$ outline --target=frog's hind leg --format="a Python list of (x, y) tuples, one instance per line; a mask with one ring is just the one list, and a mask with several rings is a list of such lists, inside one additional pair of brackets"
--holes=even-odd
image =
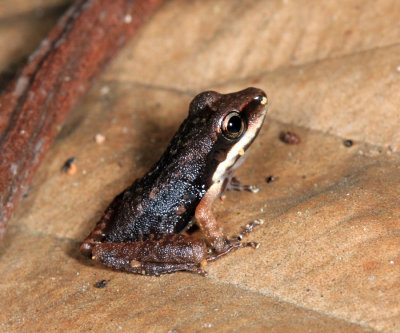
[(204, 241), (180, 234), (165, 234), (153, 239), (143, 241), (124, 243), (99, 243), (94, 245), (92, 249), (93, 258), (107, 266), (115, 269), (143, 275), (158, 275), (172, 273), (178, 271), (188, 271), (203, 275), (207, 273), (200, 267), (206, 262), (207, 248)]
[(158, 276), (162, 274), (168, 274), (173, 273), (179, 271), (189, 271), (203, 276), (207, 276), (207, 272), (201, 268), (202, 264), (198, 265), (190, 263), (181, 264), (153, 263), (145, 263), (141, 265), (141, 270), (140, 274), (145, 275), (153, 275)]
[(84, 239), (80, 246), (80, 252), (87, 257), (91, 257), (93, 248), (96, 244), (100, 243), (104, 240), (105, 236), (105, 229), (112, 219), (114, 213), (117, 209), (117, 207), (121, 204), (123, 193), (119, 194), (107, 208), (104, 213), (101, 219), (97, 223), (95, 227), (91, 233)]

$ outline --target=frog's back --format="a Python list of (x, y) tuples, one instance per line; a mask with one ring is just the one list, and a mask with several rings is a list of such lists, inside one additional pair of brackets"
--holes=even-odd
[(105, 241), (109, 242), (134, 241), (140, 240), (143, 236), (164, 234), (179, 233), (189, 225), (199, 202), (210, 186), (209, 177), (205, 177), (210, 171), (210, 165), (206, 163), (209, 146), (212, 142), (207, 135), (196, 135), (186, 129), (187, 120), (185, 121), (162, 157), (144, 177), (136, 182), (114, 199), (119, 203), (110, 205), (110, 219), (105, 231), (106, 236)]

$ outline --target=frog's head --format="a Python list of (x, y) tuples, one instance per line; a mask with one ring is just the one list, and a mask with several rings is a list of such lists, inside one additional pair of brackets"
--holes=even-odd
[(195, 97), (191, 104), (189, 112), (189, 119), (192, 119), (194, 124), (199, 123), (203, 133), (206, 133), (212, 139), (207, 160), (212, 176), (212, 182), (221, 181), (239, 165), (239, 161), (245, 154), (247, 150), (256, 137), (263, 123), (267, 110), (267, 98), (265, 93), (261, 89), (255, 88), (248, 88), (237, 92), (226, 94), (222, 94), (212, 91), (203, 92)]

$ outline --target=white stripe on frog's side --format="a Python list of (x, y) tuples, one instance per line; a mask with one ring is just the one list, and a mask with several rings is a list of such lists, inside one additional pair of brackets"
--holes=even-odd
[(264, 116), (268, 108), (265, 108), (262, 115), (260, 115), (260, 122), (256, 126), (250, 127), (246, 130), (246, 132), (242, 138), (230, 149), (225, 160), (219, 164), (212, 178), (212, 183), (221, 182), (227, 177), (226, 171), (236, 163), (239, 163), (234, 169), (244, 162), (244, 158), (245, 160), (244, 148), (251, 142), (261, 126), (262, 125)]

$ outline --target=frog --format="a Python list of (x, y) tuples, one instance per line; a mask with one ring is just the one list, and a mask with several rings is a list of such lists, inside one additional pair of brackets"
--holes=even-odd
[[(256, 223), (248, 224), (244, 231), (236, 237), (227, 238), (212, 212), (212, 205), (215, 200), (224, 195), (225, 190), (245, 190), (257, 192), (254, 186), (241, 184), (232, 174), (243, 163), (250, 147), (260, 131), (267, 112), (267, 95), (259, 88), (250, 87), (240, 91), (224, 94), (213, 91), (206, 91), (199, 94), (191, 101), (187, 118), (182, 123), (162, 156), (141, 179), (137, 179), (133, 184), (117, 195), (107, 208), (93, 230), (81, 244), (80, 253), (113, 269), (137, 274), (155, 276), (183, 271), (206, 275), (204, 268), (207, 263), (214, 261), (240, 248), (259, 246), (254, 242), (242, 242), (242, 236), (251, 230)], [(195, 237), (187, 232), (195, 224), (199, 226), (201, 237)]]

